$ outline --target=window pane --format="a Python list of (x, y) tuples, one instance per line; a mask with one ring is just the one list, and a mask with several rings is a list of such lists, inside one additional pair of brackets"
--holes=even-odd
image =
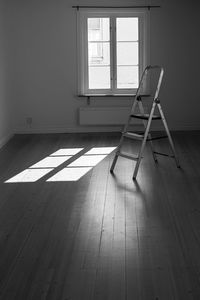
[(116, 24), (117, 28), (117, 41), (137, 41), (138, 39), (138, 18), (131, 18), (126, 17), (128, 18), (117, 18)]
[(116, 48), (117, 46), (117, 88), (125, 89), (130, 88), (128, 89), (138, 88), (138, 68), (139, 58), (138, 27), (138, 18), (132, 18), (126, 17), (128, 18), (117, 18), (116, 23), (117, 34), (116, 35), (117, 43)]
[(88, 81), (89, 89), (109, 89), (110, 87), (110, 29), (110, 22), (109, 18), (88, 18)]
[(108, 42), (103, 43), (101, 42), (89, 42), (88, 49), (88, 57), (89, 65), (110, 65), (110, 43)]
[(110, 87), (110, 68), (109, 66), (107, 67), (90, 66), (89, 69), (89, 89), (109, 89)]
[(117, 66), (117, 88), (122, 88), (120, 89), (129, 88), (131, 89), (139, 87), (138, 86), (138, 67), (128, 66)]
[(110, 28), (109, 22), (109, 18), (88, 18), (88, 40), (91, 41), (109, 41), (110, 39), (110, 32), (109, 28)]
[(137, 65), (138, 63), (138, 42), (117, 42), (117, 65)]

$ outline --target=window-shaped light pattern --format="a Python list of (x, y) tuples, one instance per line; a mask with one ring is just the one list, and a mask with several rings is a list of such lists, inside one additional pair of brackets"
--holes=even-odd
[(88, 34), (88, 81), (89, 89), (110, 89), (110, 18), (87, 18)]
[(72, 148), (68, 149), (60, 149), (36, 163), (30, 166), (30, 167), (14, 176), (6, 181), (4, 182), (8, 183), (29, 182), (34, 182), (38, 180), (68, 160), (74, 155), (81, 151), (83, 148)]
[(48, 182), (61, 181), (76, 181), (78, 180), (95, 166), (101, 161), (117, 147), (95, 147), (90, 150), (83, 155), (78, 158), (71, 163), (65, 168), (64, 168), (53, 176), (47, 180)]
[[(76, 181), (80, 179), (84, 175), (100, 162), (117, 147), (96, 147), (91, 149), (82, 155), (73, 160), (75, 155), (84, 149), (82, 148), (64, 148), (60, 149), (36, 163), (32, 165), (25, 170), (21, 172), (9, 179), (4, 182), (7, 183), (16, 183), (35, 182), (37, 181), (52, 171), (54, 171), (55, 175), (49, 177), (46, 181), (50, 182), (65, 181)], [(55, 173), (57, 167), (61, 168), (64, 163), (62, 170), (59, 170)], [(66, 162), (70, 159), (71, 163), (66, 166)]]
[(116, 43), (117, 53), (116, 57), (117, 61), (117, 89), (133, 89), (138, 87), (139, 69), (139, 51), (138, 28), (138, 18), (134, 17), (127, 17), (125, 18), (116, 18)]
[(35, 169), (29, 168), (19, 173), (6, 181), (4, 182), (7, 183), (19, 183), (35, 182), (47, 174), (51, 171), (52, 171), (52, 168), (45, 168)]

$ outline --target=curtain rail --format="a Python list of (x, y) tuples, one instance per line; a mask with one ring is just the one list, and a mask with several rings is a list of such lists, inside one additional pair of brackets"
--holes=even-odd
[(115, 9), (130, 8), (147, 8), (149, 10), (152, 8), (161, 8), (161, 6), (151, 5), (147, 5), (145, 6), (72, 6), (72, 8), (76, 8), (78, 10), (81, 8), (111, 8)]

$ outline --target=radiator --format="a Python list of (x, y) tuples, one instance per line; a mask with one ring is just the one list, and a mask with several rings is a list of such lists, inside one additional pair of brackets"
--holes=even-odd
[(81, 107), (83, 108), (79, 108), (79, 119), (80, 125), (122, 125), (126, 123), (128, 116), (130, 113), (130, 107)]

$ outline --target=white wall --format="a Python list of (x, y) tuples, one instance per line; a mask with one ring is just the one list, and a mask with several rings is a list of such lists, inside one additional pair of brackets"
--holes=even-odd
[(7, 67), (6, 60), (7, 62), (6, 47), (6, 39), (5, 35), (6, 25), (5, 17), (6, 13), (5, 7), (3, 1), (1, 1), (0, 4), (0, 148), (7, 142), (10, 137), (12, 132), (11, 127), (11, 120), (10, 109), (8, 93), (7, 86)]
[[(50, 0), (7, 0), (7, 6), (9, 13), (9, 28), (7, 33), (9, 41), (9, 78), (11, 86), (10, 93), (14, 115), (16, 132), (62, 132), (104, 130), (118, 130), (120, 127), (84, 127), (78, 125), (78, 107), (86, 105), (86, 100), (76, 97), (77, 92), (76, 21), (76, 10), (72, 9), (71, 5), (104, 5), (160, 4), (163, 8), (151, 10), (151, 64), (160, 64), (164, 66), (165, 70), (164, 84), (162, 90), (162, 101), (171, 129), (200, 129), (200, 120), (199, 116), (200, 104), (198, 97), (199, 76), (198, 72), (200, 47), (199, 35), (200, 19), (198, 15), (200, 6), (197, 1), (174, 0), (152, 1), (139, 1), (135, 2), (126, 0), (88, 1)], [(91, 101), (93, 106), (126, 106), (130, 104), (130, 100), (116, 99), (99, 99)], [(33, 120), (32, 125), (26, 124), (26, 120), (30, 116)]]

